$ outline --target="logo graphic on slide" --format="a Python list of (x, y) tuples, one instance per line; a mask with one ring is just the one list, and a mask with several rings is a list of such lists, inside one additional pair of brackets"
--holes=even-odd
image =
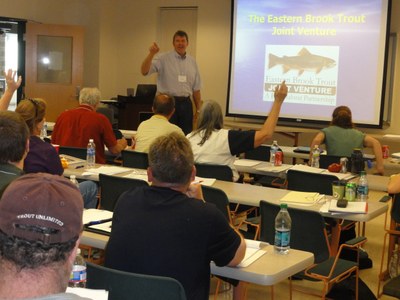
[(282, 65), (284, 71), (282, 72), (286, 73), (291, 70), (298, 70), (298, 76), (302, 75), (305, 70), (309, 71), (313, 71), (317, 74), (321, 72), (322, 69), (332, 68), (332, 67), (336, 66), (336, 61), (328, 57), (311, 54), (305, 47), (300, 50), (297, 56), (287, 56), (279, 57), (271, 53), (269, 55), (269, 63), (268, 68), (270, 69), (277, 65)]
[[(285, 80), (288, 87), (288, 95), (284, 103), (330, 106), (335, 106), (337, 102), (337, 92), (339, 57), (339, 46), (297, 45), (266, 45), (265, 52), (263, 101), (274, 101), (273, 92), (277, 84)], [(278, 52), (280, 56), (276, 55)]]

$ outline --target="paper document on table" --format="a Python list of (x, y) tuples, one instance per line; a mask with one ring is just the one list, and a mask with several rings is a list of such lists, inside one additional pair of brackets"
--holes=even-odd
[(108, 222), (92, 225), (88, 226), (88, 228), (103, 231), (109, 233), (111, 233), (112, 223), (112, 221), (108, 221)]
[(324, 170), (321, 174), (327, 175), (331, 175), (335, 176), (340, 180), (348, 180), (357, 177), (357, 174), (353, 174), (349, 172), (345, 173), (341, 173), (331, 172), (327, 170)]
[(289, 169), (292, 170), (301, 171), (305, 172), (314, 173), (321, 173), (325, 170), (323, 169), (312, 167), (305, 165), (299, 164), (297, 164), (293, 166)]
[(256, 160), (244, 159), (238, 159), (234, 161), (235, 166), (236, 166), (253, 167), (263, 162), (261, 162)]
[(113, 212), (106, 210), (97, 209), (91, 208), (93, 209), (84, 209), (83, 214), (83, 224), (90, 224), (88, 223), (93, 222), (110, 219), (113, 217)]
[(108, 291), (100, 289), (96, 289), (80, 288), (76, 287), (72, 288), (71, 287), (67, 287), (66, 293), (71, 293), (80, 296), (84, 298), (100, 300), (107, 300), (108, 298)]
[(122, 177), (129, 178), (138, 179), (143, 180), (147, 182), (148, 182), (148, 179), (147, 170), (135, 170), (130, 173), (126, 175), (125, 175)]
[(337, 207), (337, 200), (333, 199), (330, 201), (329, 208), (329, 212), (336, 213), (367, 213), (368, 206), (368, 202), (348, 201), (346, 208), (341, 207)]
[(196, 176), (194, 181), (191, 183), (200, 183), (202, 185), (211, 186), (215, 183), (216, 179), (214, 178), (208, 178), (200, 177)]
[(308, 192), (290, 191), (283, 197), (280, 200), (281, 203), (292, 203), (306, 205), (312, 205), (318, 203), (325, 195), (314, 192)]
[(246, 245), (246, 253), (244, 258), (241, 263), (236, 266), (242, 268), (248, 266), (255, 261), (260, 257), (266, 253), (268, 251), (260, 249), (263, 248), (269, 245), (268, 243), (245, 239)]
[(279, 166), (269, 165), (271, 166), (258, 167), (254, 168), (258, 171), (270, 172), (274, 173), (278, 173), (283, 172), (292, 167), (292, 165), (283, 165)]
[(129, 169), (121, 167), (115, 166), (102, 166), (98, 168), (91, 168), (85, 171), (93, 174), (102, 174), (111, 175), (126, 172), (130, 171), (129, 170)]

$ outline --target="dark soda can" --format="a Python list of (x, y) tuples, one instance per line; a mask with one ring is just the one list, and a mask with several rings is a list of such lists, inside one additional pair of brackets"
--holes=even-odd
[(283, 161), (283, 152), (281, 151), (276, 151), (275, 156), (275, 161), (274, 165), (277, 166), (281, 166)]

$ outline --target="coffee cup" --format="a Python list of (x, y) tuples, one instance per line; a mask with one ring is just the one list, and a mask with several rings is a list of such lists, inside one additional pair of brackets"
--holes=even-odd
[(60, 145), (54, 144), (51, 145), (55, 148), (55, 149), (58, 155), (59, 152), (59, 149)]
[(347, 184), (343, 181), (337, 180), (339, 181), (333, 181), (332, 184), (332, 194), (335, 199), (339, 200), (343, 198), (344, 197), (345, 189), (345, 184)]

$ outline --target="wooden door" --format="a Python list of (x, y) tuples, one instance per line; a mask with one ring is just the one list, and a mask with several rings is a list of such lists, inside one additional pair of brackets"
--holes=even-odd
[(26, 75), (25, 96), (28, 98), (43, 98), (47, 103), (47, 109), (46, 120), (54, 122), (59, 114), (65, 110), (78, 106), (78, 95), (83, 82), (83, 48), (84, 32), (83, 28), (79, 26), (27, 23), (26, 34)]

